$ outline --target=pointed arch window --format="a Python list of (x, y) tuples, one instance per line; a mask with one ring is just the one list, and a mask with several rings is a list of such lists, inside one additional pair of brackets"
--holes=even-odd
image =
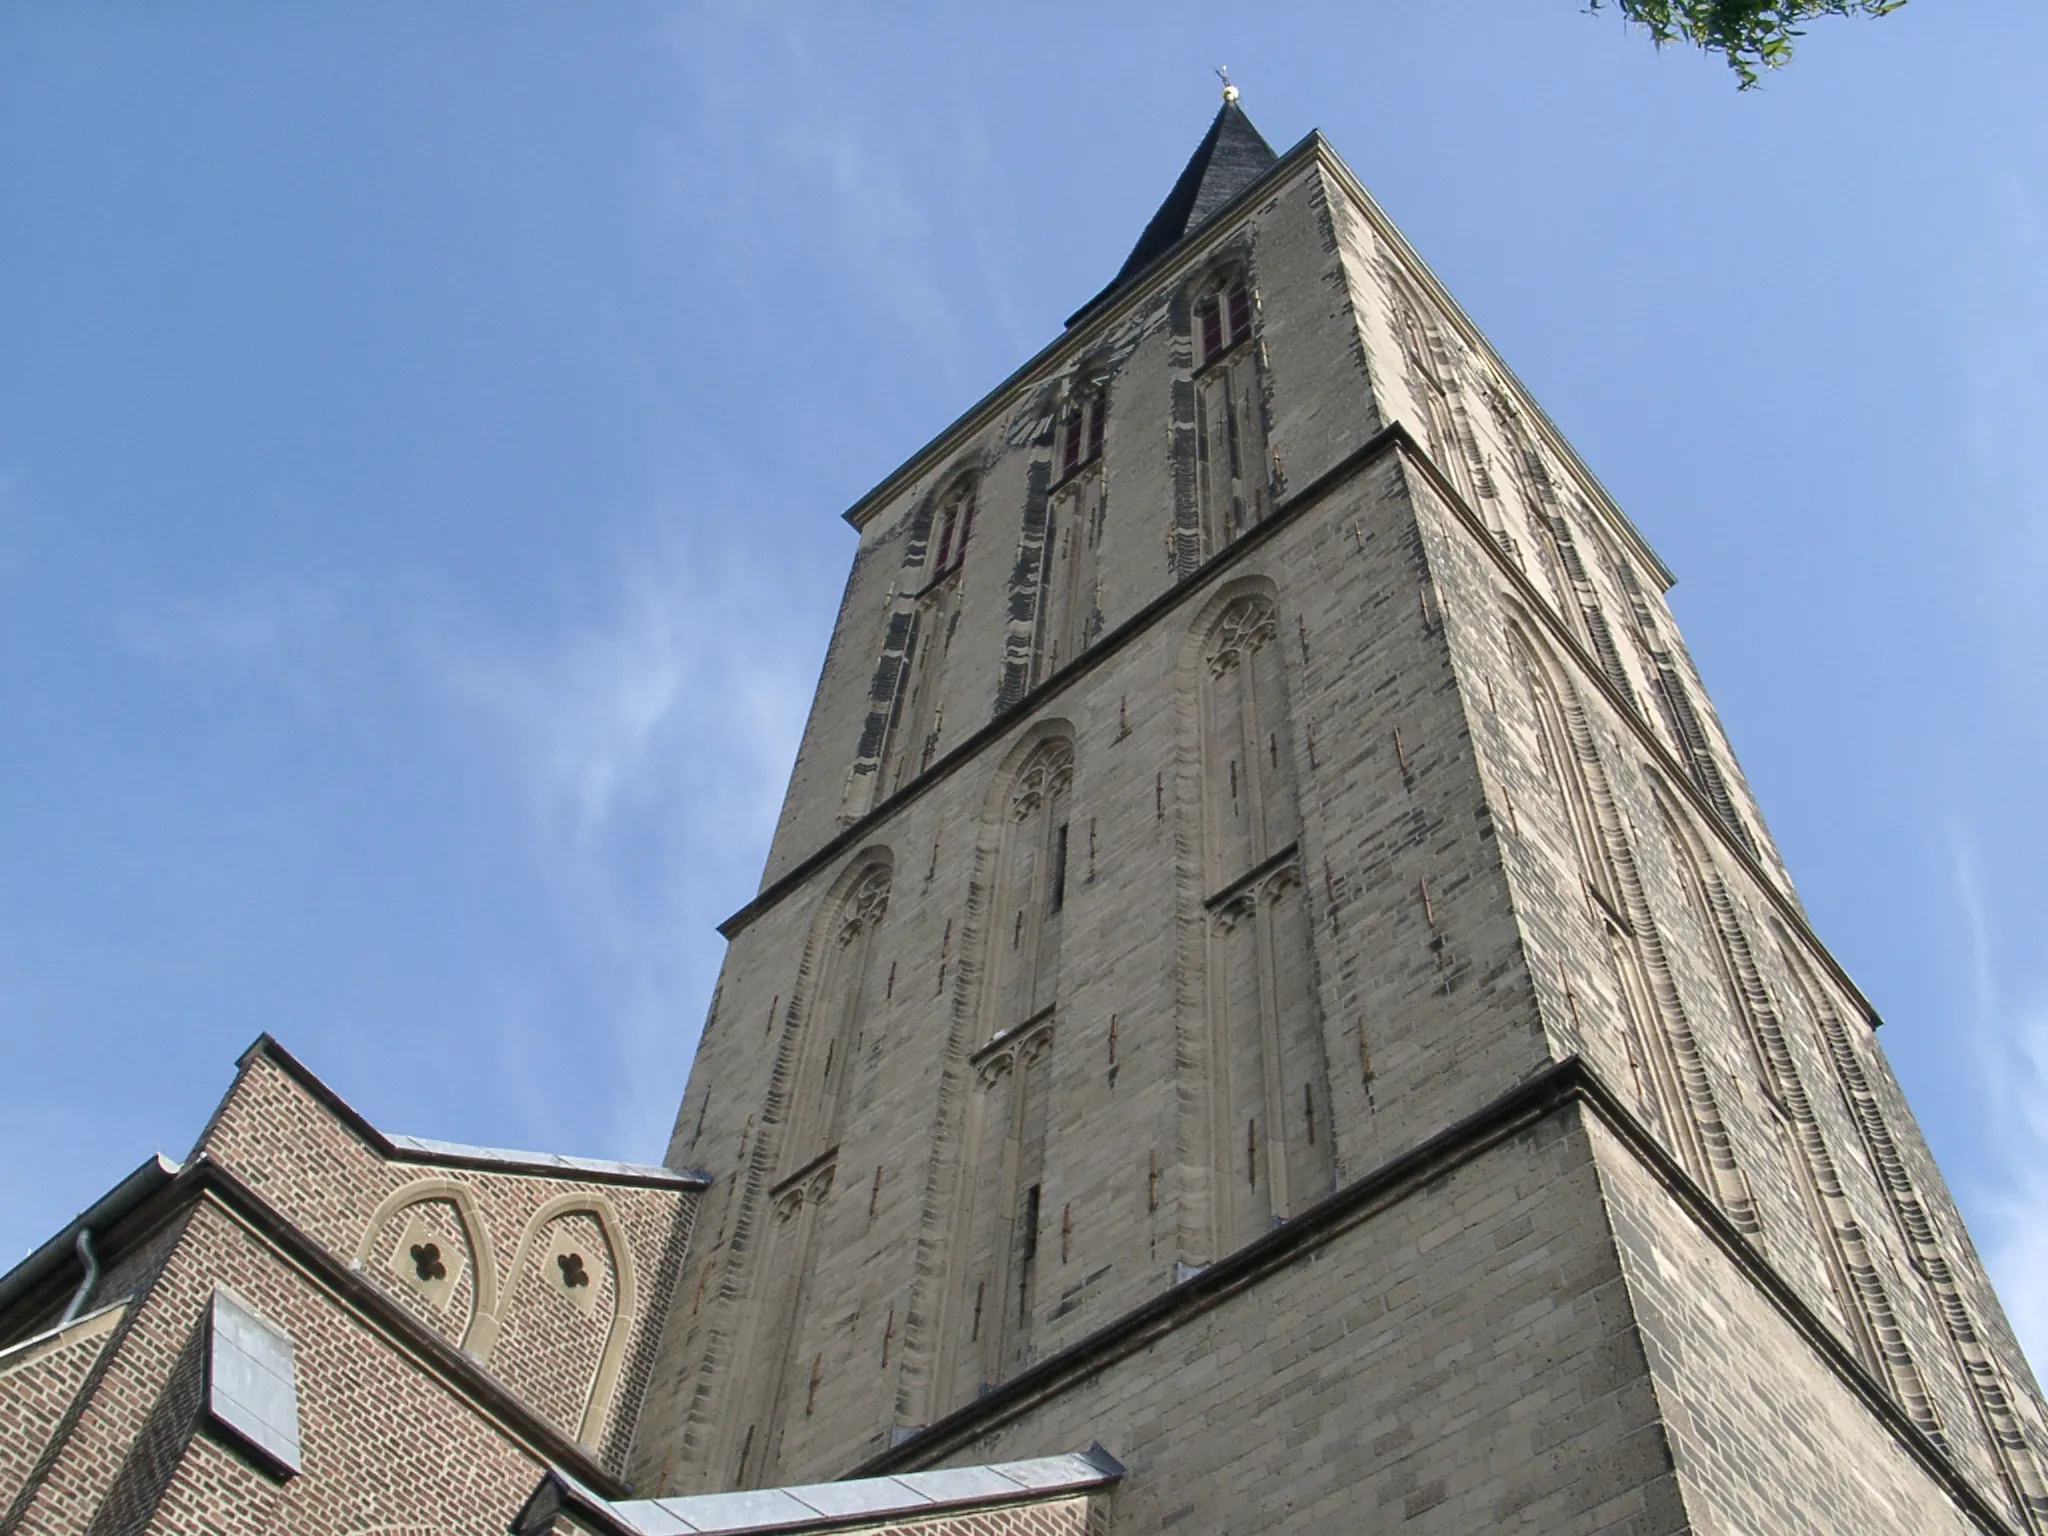
[(1105, 446), (1108, 397), (1106, 385), (1099, 383), (1078, 390), (1059, 426), (1042, 531), (1034, 556), (1029, 544), (1030, 521), (1027, 514), (1027, 548), (1020, 550), (1020, 562), (1036, 558), (1035, 611), (1029, 621), (1029, 665), (1027, 686), (1035, 686), (1089, 646), (1099, 626), (1097, 559), (1108, 501), (1104, 478), (1098, 469)]
[(1174, 454), (1190, 456), (1186, 480), (1176, 477), (1174, 549), (1177, 570), (1183, 577), (1263, 520), (1280, 488), (1278, 466), (1270, 458), (1267, 437), (1266, 381), (1258, 348), (1250, 346), (1258, 307), (1246, 273), (1240, 268), (1207, 278), (1192, 290), (1190, 308), (1192, 378), (1175, 396)]
[(1074, 404), (1061, 430), (1060, 477), (1065, 479), (1100, 457), (1104, 447), (1108, 399), (1106, 391), (1099, 389)]
[(930, 580), (934, 582), (958, 570), (963, 562), (972, 531), (977, 499), (977, 485), (973, 476), (963, 475), (948, 489), (934, 514), (932, 556), (929, 568)]
[(1197, 326), (1201, 352), (1201, 365), (1206, 366), (1249, 337), (1252, 329), (1252, 302), (1249, 287), (1242, 276), (1235, 276), (1197, 304)]

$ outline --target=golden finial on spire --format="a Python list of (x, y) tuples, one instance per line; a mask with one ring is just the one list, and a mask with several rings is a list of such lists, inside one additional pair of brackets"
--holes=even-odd
[(1239, 98), (1238, 88), (1231, 82), (1227, 66), (1220, 66), (1215, 69), (1215, 73), (1223, 81), (1222, 98), (1226, 104), (1235, 104)]

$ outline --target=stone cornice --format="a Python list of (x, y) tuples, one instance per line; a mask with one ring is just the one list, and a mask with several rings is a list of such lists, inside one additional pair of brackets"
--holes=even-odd
[(1603, 512), (1667, 590), (1677, 579), (1526, 386), (1347, 165), (1318, 135), (1313, 135), (1323, 147), (1323, 164), (1354, 198), (1379, 237), (1399, 253), (1470, 347), (1480, 352), (1513, 388), (1521, 402), (1531, 413), (1551, 449), (1563, 459)]
[(1842, 966), (1812, 930), (1803, 912), (1723, 821), (1668, 748), (1555, 611), (1552, 604), (1502, 548), (1438, 466), (1404, 428), (1399, 431), (1406, 458), (1420, 470), (1434, 492), (1444, 501), (1552, 640), (1571, 657), (1583, 679), (1598, 690), (1615, 715), (1623, 721), (1662, 774), (1667, 786), (1696, 812), (1698, 824), (1706, 829), (1807, 948), (1811, 958), (1848, 993), (1871, 1028), (1881, 1026), (1881, 1016)]
[(1573, 1056), (1547, 1066), (1461, 1121), (1389, 1160), (1282, 1225), (843, 1474), (847, 1478), (872, 1477), (936, 1464), (1222, 1305), (1540, 1122), (1576, 1107), (1595, 1117), (1649, 1173), (1896, 1441), (1979, 1528), (1993, 1536), (2021, 1536), (1941, 1448), (1925, 1435), (1841, 1342), (1581, 1057)]
[(1048, 701), (1058, 697), (1149, 628), (1160, 616), (1210, 590), (1220, 577), (1269, 540), (1283, 526), (1408, 437), (1406, 429), (1398, 424), (1382, 429), (1302, 489), (1279, 502), (1265, 520), (1216, 555), (1189, 577), (1165, 589), (1025, 696), (1017, 705), (987, 722), (937, 758), (925, 771), (827, 840), (825, 844), (762, 889), (757, 895), (717, 927), (728, 941), (846, 851), (872, 835), (875, 829), (974, 758), (990, 743), (1031, 723)]
[(1403, 423), (1397, 421), (1381, 429), (1301, 489), (1277, 503), (1267, 518), (1184, 580), (1164, 590), (1005, 713), (983, 725), (937, 759), (930, 767), (768, 885), (718, 927), (729, 941), (847, 851), (874, 836), (878, 828), (1010, 732), (1027, 726), (1046, 705), (1134, 640), (1168, 612), (1209, 592), (1217, 581), (1299, 515), (1392, 451), (1416, 465), (1528, 608), (1629, 728), (1674, 792), (1696, 811), (1698, 819), (1807, 949), (1810, 957), (1847, 993), (1871, 1028), (1881, 1025), (1881, 1015), (1813, 931), (1804, 914), (1725, 825), (1670, 752), (1555, 613), (1547, 600), (1507, 555)]

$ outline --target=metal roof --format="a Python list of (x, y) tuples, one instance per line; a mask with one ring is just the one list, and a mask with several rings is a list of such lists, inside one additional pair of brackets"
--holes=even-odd
[(551, 1468), (512, 1524), (513, 1533), (543, 1531), (556, 1514), (566, 1514), (611, 1536), (695, 1536), (699, 1533), (795, 1532), (907, 1518), (922, 1518), (994, 1505), (1073, 1495), (1114, 1484), (1126, 1468), (1098, 1443), (1081, 1452), (1005, 1463), (940, 1469), (845, 1481), (692, 1496), (615, 1502), (602, 1499), (558, 1468)]

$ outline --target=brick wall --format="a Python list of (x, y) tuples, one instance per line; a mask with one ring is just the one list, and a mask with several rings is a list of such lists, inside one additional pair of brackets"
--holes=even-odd
[(0, 1509), (5, 1509), (16, 1497), (86, 1381), (123, 1314), (116, 1304), (48, 1336), (19, 1345), (0, 1356)]
[[(88, 1402), (13, 1528), (25, 1533), (140, 1530), (301, 1531), (338, 1536), (408, 1522), (430, 1529), (497, 1528), (517, 1506), (542, 1471), (542, 1461), (485, 1420), (399, 1346), (209, 1200), (194, 1210), (163, 1269), (137, 1301)], [(204, 1316), (215, 1284), (227, 1284), (258, 1313), (293, 1336), (304, 1463), (303, 1474), (281, 1483), (229, 1444), (199, 1428), (194, 1369)]]
[[(252, 1054), (195, 1152), (230, 1167), (330, 1252), (362, 1269), (380, 1288), (451, 1341), (478, 1353), (504, 1382), (569, 1434), (622, 1456), (694, 1209), (694, 1192), (580, 1178), (573, 1172), (504, 1171), (385, 1156), (316, 1095), (293, 1067), (260, 1048)], [(589, 1283), (573, 1289), (550, 1283), (559, 1249), (579, 1256)], [(422, 1284), (410, 1248), (434, 1242), (447, 1285)], [(585, 1421), (608, 1352), (617, 1354), (594, 1419)], [(565, 1248), (554, 1241), (567, 1231), (577, 1235)]]

